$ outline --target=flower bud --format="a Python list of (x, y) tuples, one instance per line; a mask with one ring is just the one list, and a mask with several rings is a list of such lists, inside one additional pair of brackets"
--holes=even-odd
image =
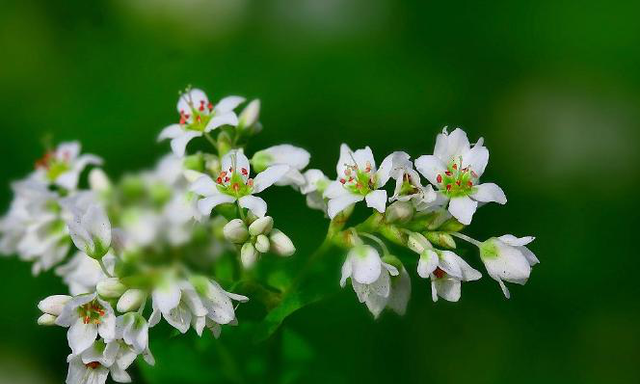
[(122, 313), (134, 311), (139, 309), (142, 304), (146, 301), (147, 296), (145, 292), (139, 289), (129, 289), (121, 296), (117, 303), (117, 310)]
[(270, 237), (271, 243), (271, 250), (276, 254), (282, 256), (290, 256), (294, 254), (296, 250), (294, 245), (288, 236), (279, 230), (275, 229), (271, 233)]
[(254, 265), (257, 260), (258, 256), (258, 252), (255, 248), (252, 243), (245, 243), (241, 249), (241, 261), (244, 268), (249, 269)]
[(55, 325), (55, 322), (57, 318), (58, 317), (47, 313), (45, 313), (38, 318), (37, 323), (38, 325), (45, 326), (51, 326)]
[(225, 238), (229, 241), (235, 244), (242, 244), (248, 239), (249, 235), (247, 228), (243, 221), (240, 219), (234, 219), (228, 223), (224, 226), (223, 231)]
[(258, 252), (262, 253), (266, 253), (269, 251), (270, 247), (270, 242), (268, 237), (262, 234), (257, 236), (255, 244), (255, 248)]
[(265, 216), (254, 221), (249, 227), (249, 233), (253, 236), (257, 236), (261, 234), (269, 234), (273, 228), (273, 218), (269, 216)]
[(109, 278), (99, 282), (96, 287), (96, 292), (102, 297), (108, 299), (115, 299), (120, 297), (128, 288), (117, 278)]
[(204, 172), (205, 164), (204, 156), (200, 153), (197, 154), (186, 156), (183, 161), (183, 165), (186, 170), (190, 170), (195, 171), (200, 173)]
[(242, 128), (250, 127), (256, 123), (258, 119), (260, 111), (260, 99), (255, 99), (248, 104), (239, 115), (239, 122), (238, 126)]
[(43, 313), (58, 316), (61, 314), (62, 310), (66, 303), (70, 301), (72, 297), (67, 295), (52, 295), (39, 302), (38, 307)]
[(386, 213), (386, 220), (388, 223), (401, 222), (406, 222), (410, 221), (413, 217), (415, 210), (412, 203), (400, 201), (396, 201), (387, 208)]
[(407, 247), (418, 254), (422, 254), (426, 249), (431, 248), (431, 244), (430, 243), (425, 236), (419, 233), (414, 232), (409, 235), (407, 242)]
[(427, 239), (432, 243), (445, 248), (455, 249), (456, 245), (455, 241), (452, 236), (447, 233), (443, 232), (427, 232), (426, 235)]
[(111, 188), (111, 184), (107, 176), (103, 170), (99, 168), (95, 168), (90, 171), (88, 178), (90, 189), (94, 191), (101, 192), (108, 192)]

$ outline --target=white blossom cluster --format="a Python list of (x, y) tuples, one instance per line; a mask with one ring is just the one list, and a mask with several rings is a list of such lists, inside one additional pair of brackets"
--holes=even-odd
[[(149, 330), (163, 320), (182, 334), (192, 329), (200, 336), (207, 328), (218, 338), (224, 326), (237, 324), (236, 307), (248, 301), (238, 282), (256, 277), (252, 273), (263, 256), (292, 256), (297, 250), (289, 237), (276, 227), (261, 192), (273, 186), (288, 186), (305, 196), (308, 207), (322, 211), (331, 221), (324, 248), (343, 248), (346, 259), (342, 267), (341, 287), (350, 280), (359, 300), (377, 317), (386, 308), (404, 315), (412, 290), (407, 264), (389, 252), (390, 245), (417, 253), (413, 258), (418, 277), (430, 280), (433, 300), (459, 301), (462, 282), (479, 280), (483, 275), (456, 253), (456, 237), (477, 246), (487, 272), (510, 297), (505, 282), (524, 284), (537, 260), (527, 246), (534, 238), (506, 235), (479, 242), (459, 232), (470, 223), (477, 208), (489, 202), (506, 203), (505, 193), (494, 183), (479, 183), (490, 156), (481, 138), (472, 146), (462, 129), (439, 133), (433, 155), (422, 155), (412, 162), (409, 154), (397, 151), (386, 157), (378, 168), (370, 147), (353, 151), (343, 143), (334, 181), (317, 169), (307, 169), (311, 155), (305, 150), (285, 143), (258, 151), (249, 158), (245, 153), (246, 143), (263, 128), (259, 122), (260, 103), (256, 99), (237, 112), (246, 99), (231, 95), (214, 104), (200, 89), (187, 89), (178, 99), (178, 123), (166, 127), (159, 135), (159, 141), (169, 140), (172, 152), (161, 159), (153, 170), (125, 175), (115, 183), (99, 168), (103, 161), (94, 155), (81, 155), (79, 143), (62, 143), (36, 163), (36, 169), (23, 180), (13, 183), (14, 199), (0, 223), (0, 253), (32, 262), (34, 274), (53, 269), (69, 288), (68, 294), (49, 296), (37, 305), (42, 312), (38, 324), (66, 327), (70, 351), (67, 384), (104, 384), (109, 376), (116, 382), (131, 382), (127, 370), (138, 357), (154, 365), (149, 345)], [(229, 279), (212, 273), (226, 253), (236, 260), (234, 277)], [(372, 215), (363, 222), (348, 226), (355, 204), (364, 201)], [(197, 138), (212, 150), (187, 152), (189, 142)], [(86, 167), (93, 166), (84, 184), (81, 177)], [(395, 184), (389, 193), (385, 188), (393, 178)], [(323, 259), (309, 258), (309, 263)]]

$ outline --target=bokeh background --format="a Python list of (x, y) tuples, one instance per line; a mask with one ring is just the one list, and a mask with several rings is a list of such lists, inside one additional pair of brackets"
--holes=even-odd
[[(175, 339), (173, 350), (157, 351), (157, 373), (135, 370), (136, 382), (198, 383), (221, 382), (253, 382), (562, 383), (640, 383), (640, 314), (636, 234), (640, 125), (640, 3), (603, 1), (467, 2), (376, 0), (221, 0), (3, 1), (0, 7), (0, 207), (5, 210), (11, 197), (9, 182), (28, 173), (42, 153), (41, 137), (52, 135), (55, 140), (81, 139), (86, 151), (103, 155), (110, 176), (150, 166), (169, 146), (154, 142), (160, 129), (175, 120), (176, 93), (189, 84), (203, 88), (215, 99), (232, 93), (262, 99), (264, 132), (250, 148), (288, 142), (309, 148), (313, 166), (332, 174), (341, 141), (356, 147), (370, 144), (379, 157), (402, 148), (415, 156), (432, 151), (436, 133), (444, 126), (462, 126), (473, 139), (484, 135), (492, 157), (484, 180), (496, 181), (508, 193), (508, 206), (487, 206), (479, 211), (469, 232), (478, 238), (507, 233), (538, 236), (532, 248), (542, 261), (525, 287), (512, 287), (512, 300), (505, 300), (496, 284), (488, 278), (464, 286), (460, 303), (431, 302), (429, 283), (414, 278), (412, 299), (406, 318), (387, 313), (375, 322), (349, 289), (293, 315), (285, 324), (286, 355), (252, 361), (251, 351), (271, 348), (246, 343), (233, 331), (214, 342), (210, 337), (190, 348), (190, 340)], [(0, 383), (60, 383), (66, 375), (64, 330), (36, 327), (37, 300), (64, 289), (52, 272), (32, 279), (29, 265), (10, 257), (0, 259)], [(289, 190), (269, 194), (270, 208), (283, 229), (297, 242), (301, 258), (320, 243), (325, 223), (320, 214), (304, 210), (304, 200)], [(479, 266), (471, 250), (466, 255)]]

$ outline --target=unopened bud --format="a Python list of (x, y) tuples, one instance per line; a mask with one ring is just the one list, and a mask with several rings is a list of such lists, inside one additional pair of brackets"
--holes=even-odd
[(385, 214), (386, 220), (388, 223), (401, 222), (407, 222), (411, 220), (414, 216), (415, 210), (412, 203), (408, 202), (401, 201), (397, 201), (388, 207)]
[(289, 237), (279, 230), (275, 229), (271, 233), (270, 237), (271, 243), (271, 250), (276, 254), (282, 256), (290, 256), (295, 253), (296, 249)]
[(52, 295), (39, 302), (38, 307), (43, 313), (58, 316), (60, 315), (66, 303), (70, 301), (72, 297), (67, 295)]
[(427, 239), (432, 243), (445, 248), (455, 249), (456, 245), (455, 241), (452, 236), (447, 233), (443, 232), (427, 232), (426, 235)]
[(37, 323), (38, 325), (45, 326), (51, 326), (55, 325), (55, 322), (57, 318), (58, 317), (47, 313), (45, 313), (38, 318)]
[(255, 244), (255, 248), (258, 252), (262, 253), (266, 253), (269, 251), (270, 247), (270, 242), (268, 237), (262, 234), (257, 236)]
[(273, 228), (273, 222), (274, 224), (273, 218), (269, 216), (265, 216), (254, 221), (249, 227), (249, 233), (253, 236), (257, 236), (261, 234), (269, 234)]
[(108, 299), (115, 299), (121, 297), (123, 293), (128, 289), (118, 278), (109, 278), (99, 282), (96, 287), (97, 293), (102, 297)]
[(256, 99), (248, 104), (239, 115), (239, 122), (238, 126), (242, 128), (250, 127), (256, 123), (258, 119), (260, 111), (260, 100)]
[(147, 296), (145, 292), (139, 289), (129, 289), (121, 296), (117, 303), (117, 310), (122, 313), (134, 311), (139, 309), (142, 304), (146, 301)]
[(257, 260), (258, 256), (258, 252), (255, 248), (252, 243), (245, 243), (241, 249), (241, 261), (244, 268), (249, 269), (254, 265)]
[(235, 244), (241, 244), (245, 242), (249, 237), (249, 233), (245, 224), (241, 219), (234, 219), (228, 223), (224, 226), (223, 231), (225, 238), (229, 241)]
[(111, 183), (108, 178), (106, 174), (101, 168), (95, 168), (90, 171), (88, 178), (90, 187), (91, 190), (99, 192), (108, 192), (111, 188)]
[(425, 236), (419, 233), (414, 232), (409, 235), (407, 242), (407, 247), (418, 254), (422, 254), (426, 249), (431, 248), (431, 244)]

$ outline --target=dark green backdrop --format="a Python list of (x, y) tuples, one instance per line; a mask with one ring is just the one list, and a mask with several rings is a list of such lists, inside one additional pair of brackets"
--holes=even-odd
[[(429, 283), (414, 279), (412, 300), (406, 318), (387, 314), (375, 322), (350, 290), (292, 316), (285, 325), (295, 337), (290, 358), (304, 360), (305, 382), (564, 383), (640, 383), (640, 317), (637, 248), (633, 240), (637, 209), (640, 120), (640, 3), (603, 1), (463, 2), (378, 0), (170, 1), (121, 0), (60, 2), (44, 1), (3, 1), (0, 5), (0, 206), (5, 209), (11, 196), (8, 182), (27, 174), (42, 151), (41, 138), (50, 132), (56, 140), (80, 139), (86, 150), (104, 156), (110, 176), (151, 165), (168, 147), (154, 142), (159, 129), (174, 121), (177, 91), (189, 84), (204, 88), (216, 99), (229, 93), (262, 98), (264, 132), (251, 148), (286, 142), (304, 146), (313, 154), (312, 165), (332, 174), (340, 143), (371, 146), (379, 158), (393, 150), (405, 149), (414, 156), (431, 152), (436, 134), (444, 125), (464, 127), (473, 140), (482, 134), (492, 154), (485, 180), (496, 181), (508, 193), (508, 206), (487, 206), (479, 211), (469, 232), (479, 238), (506, 233), (538, 236), (532, 247), (541, 260), (526, 287), (513, 287), (509, 302), (490, 278), (464, 286), (461, 303), (431, 303)], [(64, 330), (36, 327), (38, 299), (64, 289), (51, 273), (32, 279), (29, 264), (0, 258), (0, 383), (56, 383), (64, 380), (66, 348)], [(297, 244), (301, 258), (321, 241), (324, 222), (320, 214), (304, 210), (304, 200), (286, 189), (269, 192), (270, 211)], [(294, 368), (286, 359), (276, 359), (256, 368), (270, 380)], [(234, 334), (224, 335), (218, 344), (207, 338), (202, 349), (223, 348), (234, 342)], [(189, 354), (173, 353), (189, 370)], [(216, 359), (208, 365), (212, 373), (221, 371)], [(161, 355), (158, 370), (170, 363)]]

